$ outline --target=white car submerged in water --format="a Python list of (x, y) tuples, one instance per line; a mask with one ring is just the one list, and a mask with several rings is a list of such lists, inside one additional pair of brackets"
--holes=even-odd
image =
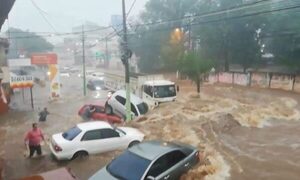
[(50, 147), (52, 153), (58, 160), (69, 159), (74, 159), (78, 157), (86, 156), (90, 154), (95, 154), (120, 149), (124, 149), (132, 146), (140, 142), (144, 139), (144, 134), (138, 130), (133, 128), (127, 127), (121, 127), (117, 128), (110, 125), (109, 123), (101, 121), (91, 122), (81, 123), (74, 127), (63, 133), (54, 134), (52, 137)]

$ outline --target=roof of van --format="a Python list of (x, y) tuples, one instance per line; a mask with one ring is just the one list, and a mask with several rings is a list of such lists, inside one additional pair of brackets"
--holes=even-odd
[(165, 80), (150, 80), (152, 81), (147, 81), (143, 84), (148, 85), (157, 86), (170, 85), (174, 85), (175, 83), (171, 81)]

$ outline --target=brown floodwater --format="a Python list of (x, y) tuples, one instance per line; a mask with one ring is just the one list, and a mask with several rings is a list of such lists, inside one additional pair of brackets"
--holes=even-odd
[[(299, 96), (279, 91), (271, 92), (267, 90), (260, 90), (214, 86), (206, 86), (200, 99), (187, 95), (182, 87), (177, 102), (164, 104), (147, 115), (144, 121), (127, 124), (138, 128), (146, 134), (146, 139), (161, 139), (169, 141), (177, 140), (197, 146), (205, 154), (205, 161), (183, 176), (182, 180), (199, 180), (204, 178), (208, 180), (220, 180), (224, 179), (243, 180), (263, 179), (280, 180), (284, 179), (293, 180), (300, 179), (300, 143)], [(58, 162), (51, 158), (50, 151), (47, 145), (43, 146), (44, 158), (28, 159), (24, 157), (24, 148), (23, 138), (26, 131), (30, 129), (31, 123), (37, 121), (37, 115), (38, 109), (47, 106), (51, 114), (46, 122), (39, 125), (48, 136), (54, 133), (60, 132), (73, 126), (82, 120), (77, 116), (78, 109), (85, 103), (95, 99), (102, 100), (106, 98), (106, 92), (94, 93), (89, 91), (87, 97), (82, 98), (81, 78), (62, 79), (63, 80), (63, 98), (59, 101), (49, 103), (47, 98), (48, 88), (35, 87), (34, 92), (36, 111), (30, 110), (29, 96), (26, 96), (24, 103), (21, 94), (17, 94), (14, 103), (16, 109), (0, 117), (0, 156), (4, 163), (4, 179), (13, 179), (63, 167), (70, 167), (80, 179), (87, 179), (95, 172), (103, 167), (121, 152), (113, 152), (92, 156), (83, 161), (68, 161)]]

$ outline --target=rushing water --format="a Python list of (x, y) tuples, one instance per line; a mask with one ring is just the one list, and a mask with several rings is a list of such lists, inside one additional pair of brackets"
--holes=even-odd
[[(201, 179), (214, 180), (231, 179), (238, 180), (263, 179), (280, 180), (284, 179), (295, 180), (300, 178), (300, 141), (299, 98), (280, 92), (273, 93), (235, 88), (219, 87), (209, 87), (205, 88), (204, 92), (199, 100), (184, 94), (180, 94), (177, 102), (164, 104), (147, 115), (146, 120), (130, 123), (129, 125), (136, 127), (143, 131), (148, 139), (178, 140), (198, 147), (205, 156), (205, 160), (183, 177), (184, 180), (197, 180)], [(31, 123), (37, 120), (37, 111), (30, 111), (28, 99), (23, 102), (16, 102), (16, 107), (23, 110), (13, 112), (1, 117), (0, 140), (0, 154), (4, 162), (4, 179), (11, 179), (42, 172), (65, 166), (70, 167), (79, 178), (86, 179), (120, 153), (118, 151), (90, 157), (84, 161), (72, 161), (58, 162), (51, 159), (49, 148), (44, 145), (43, 150), (46, 155), (42, 158), (29, 160), (24, 157), (24, 149), (23, 138), (26, 131), (31, 128)], [(82, 120), (77, 116), (77, 111), (82, 104), (96, 98), (106, 98), (105, 92), (99, 93), (90, 93), (86, 99), (82, 97), (81, 79), (65, 80), (63, 86), (63, 98), (59, 101), (49, 103), (47, 97), (48, 88), (36, 88), (34, 94), (36, 106), (41, 108), (47, 106), (51, 114), (46, 122), (40, 126), (48, 136), (71, 127)]]

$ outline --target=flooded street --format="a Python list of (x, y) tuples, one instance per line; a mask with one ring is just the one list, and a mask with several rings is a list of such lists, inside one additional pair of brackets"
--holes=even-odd
[[(182, 85), (177, 102), (162, 104), (158, 108), (149, 113), (138, 122), (130, 122), (127, 126), (137, 127), (146, 134), (146, 139), (162, 139), (168, 141), (176, 140), (188, 143), (198, 147), (205, 154), (205, 159), (187, 174), (181, 178), (185, 180), (194, 180), (203, 179), (214, 180), (231, 179), (235, 180), (246, 179), (267, 179), (278, 180), (285, 179), (294, 180), (299, 179), (300, 157), (300, 142), (299, 99), (298, 95), (279, 91), (275, 91), (226, 87), (205, 85), (200, 98), (195, 98), (193, 94), (194, 88), (190, 84)], [(50, 113), (47, 122), (38, 124), (49, 138), (54, 133), (63, 131), (82, 121), (77, 112), (84, 103), (106, 99), (106, 91), (96, 92), (88, 91), (88, 96), (83, 99), (81, 86), (82, 78), (63, 78), (62, 99), (54, 102), (48, 102), (47, 96), (48, 88), (36, 86), (34, 90), (35, 105), (36, 111), (30, 111), (30, 102), (27, 98), (24, 105), (21, 98), (14, 102), (14, 107), (21, 110), (13, 110), (5, 116), (1, 116), (1, 141), (3, 142), (0, 146), (2, 158), (4, 162), (4, 179), (14, 179), (66, 166), (71, 168), (74, 173), (81, 179), (86, 179), (122, 152), (111, 152), (90, 157), (82, 162), (77, 160), (58, 162), (51, 157), (49, 147), (44, 144), (43, 149), (45, 156), (41, 158), (31, 159), (24, 158), (25, 147), (23, 141), (24, 134), (31, 128), (31, 123), (37, 121), (38, 108), (48, 107)], [(17, 97), (22, 95), (17, 93)]]

